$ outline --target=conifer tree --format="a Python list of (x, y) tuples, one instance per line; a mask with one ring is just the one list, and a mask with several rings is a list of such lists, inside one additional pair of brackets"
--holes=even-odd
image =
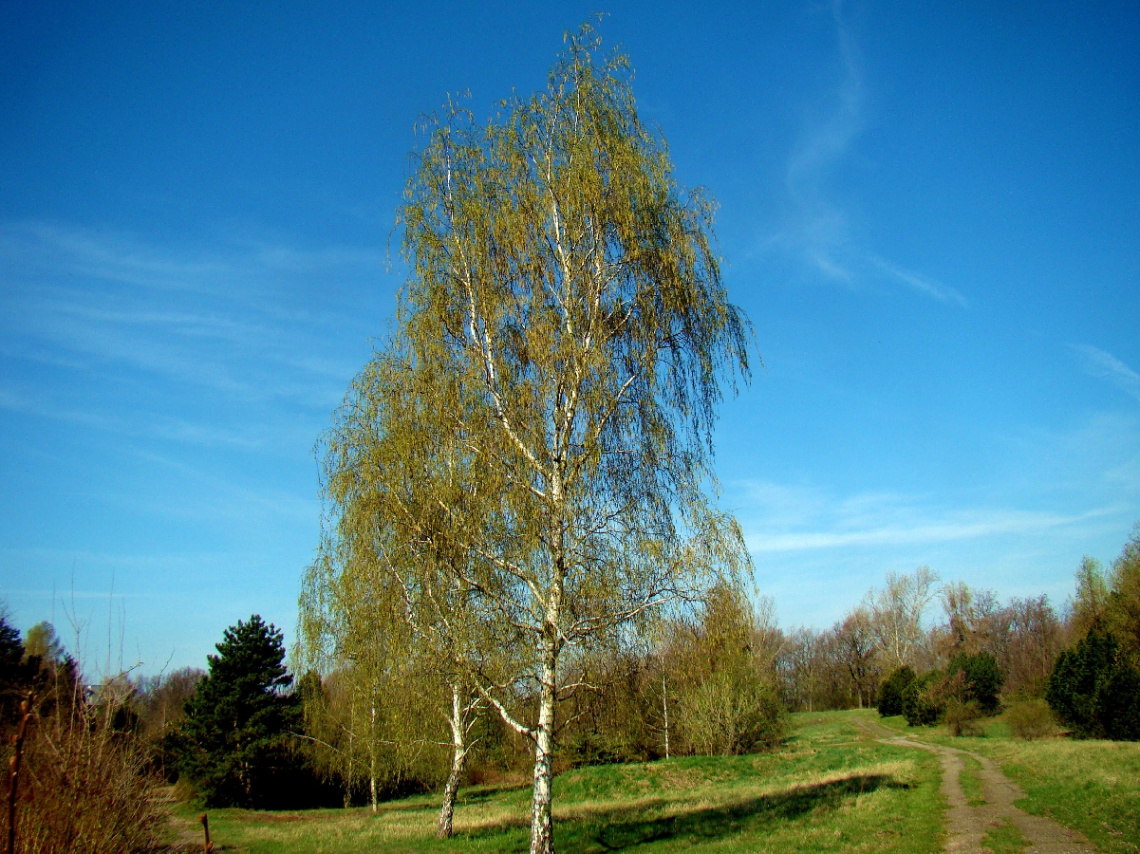
[(29, 674), (23, 663), (24, 650), (19, 631), (8, 623), (6, 614), (0, 611), (0, 729), (6, 727), (10, 719), (14, 718), (21, 698), (25, 693), (30, 682)]
[(223, 641), (215, 646), (219, 655), (208, 655), (208, 671), (185, 706), (185, 719), (172, 737), (172, 748), (181, 771), (199, 788), (209, 806), (267, 806), (274, 795), (273, 776), (288, 764), (287, 733), (299, 725), (299, 705), (294, 696), (285, 692), (293, 681), (284, 664), (283, 632), (256, 615), (225, 630)]

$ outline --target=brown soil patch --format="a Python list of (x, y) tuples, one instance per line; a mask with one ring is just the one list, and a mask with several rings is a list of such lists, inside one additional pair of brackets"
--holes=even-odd
[[(168, 831), (166, 844), (157, 850), (163, 854), (202, 854), (204, 847), (204, 831), (199, 819), (193, 820), (174, 814), (171, 808), (176, 801), (174, 794), (174, 786), (160, 786), (152, 792), (152, 800), (168, 812)], [(220, 854), (225, 850), (224, 846), (214, 843), (211, 850)]]
[[(1046, 817), (1030, 815), (1015, 806), (1014, 802), (1026, 796), (1019, 786), (1008, 779), (992, 760), (971, 752), (917, 741), (898, 735), (875, 722), (859, 721), (860, 725), (876, 736), (881, 743), (909, 747), (929, 751), (938, 755), (942, 766), (941, 792), (948, 802), (947, 825), (948, 836), (943, 850), (957, 854), (984, 854), (983, 839), (987, 832), (1011, 821), (1028, 841), (1027, 854), (1095, 854), (1095, 849), (1084, 836)], [(959, 780), (964, 754), (977, 760), (981, 766), (978, 776), (981, 782), (985, 805), (971, 807), (963, 792)]]

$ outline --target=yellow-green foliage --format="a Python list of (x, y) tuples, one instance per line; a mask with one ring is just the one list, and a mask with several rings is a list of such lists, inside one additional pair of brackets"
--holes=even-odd
[(1013, 735), (1027, 741), (1056, 735), (1058, 730), (1054, 715), (1044, 699), (1034, 699), (1016, 702), (1010, 706), (1005, 715), (1006, 720)]

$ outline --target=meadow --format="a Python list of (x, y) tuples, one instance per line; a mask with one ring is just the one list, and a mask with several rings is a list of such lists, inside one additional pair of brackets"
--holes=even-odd
[[(942, 849), (945, 805), (939, 791), (940, 775), (937, 757), (924, 751), (880, 743), (861, 723), (879, 719), (873, 711), (800, 713), (793, 717), (793, 733), (779, 751), (754, 756), (677, 758), (646, 764), (598, 766), (567, 771), (556, 778), (556, 846), (567, 854), (613, 851), (808, 852), (930, 852)], [(367, 808), (268, 813), (235, 809), (210, 811), (209, 820), (216, 851), (253, 854), (287, 851), (302, 854), (427, 851), (519, 852), (527, 850), (530, 788), (526, 783), (474, 786), (461, 790), (453, 840), (434, 839), (437, 797), (424, 795), (383, 803), (375, 815)], [(938, 728), (918, 730), (919, 738), (969, 750), (994, 759), (1028, 794), (1018, 805), (1027, 812), (1049, 815), (1085, 834), (1101, 852), (1140, 852), (1140, 744), (1072, 741), (1054, 739), (1026, 742), (1011, 740), (999, 718), (983, 737), (954, 739)], [(201, 829), (192, 804), (175, 806), (175, 850), (200, 850)], [(1016, 834), (998, 828), (986, 838), (995, 853), (1024, 850)], [(883, 722), (911, 738), (917, 734), (899, 718)], [(968, 786), (969, 763), (962, 780)]]

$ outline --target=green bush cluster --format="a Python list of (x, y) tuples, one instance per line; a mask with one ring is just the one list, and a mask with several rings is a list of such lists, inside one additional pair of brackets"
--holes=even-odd
[(1047, 685), (1046, 700), (1061, 721), (1081, 737), (1140, 740), (1140, 675), (1124, 653), (1115, 635), (1094, 628), (1073, 647), (1061, 653)]
[(905, 665), (892, 672), (880, 687), (877, 708), (880, 715), (884, 717), (894, 716), (903, 714), (903, 704), (905, 691), (916, 678), (916, 674), (911, 667)]
[(721, 671), (712, 675), (694, 689), (681, 706), (688, 742), (695, 753), (705, 755), (737, 755), (772, 749), (778, 745), (786, 730), (786, 715), (774, 689), (749, 674), (737, 674)]
[(977, 701), (963, 701), (954, 697), (947, 701), (943, 715), (943, 720), (952, 735), (956, 737), (965, 736), (978, 736), (982, 734), (983, 730), (979, 723), (984, 714)]
[(957, 674), (961, 674), (957, 696), (954, 698), (963, 703), (975, 702), (983, 713), (990, 714), (996, 713), (1000, 706), (999, 694), (1004, 680), (995, 658), (987, 650), (971, 655), (960, 653), (952, 657), (947, 674), (950, 680), (956, 680)]
[(944, 692), (945, 674), (938, 670), (932, 670), (917, 677), (908, 684), (903, 692), (903, 713), (909, 726), (933, 725), (938, 722), (945, 709), (945, 699)]
[(973, 722), (985, 715), (994, 714), (1000, 707), (999, 693), (1003, 682), (1003, 676), (994, 657), (985, 651), (974, 654), (959, 653), (953, 656), (946, 671), (934, 670), (918, 675), (907, 665), (894, 671), (880, 687), (878, 709), (882, 717), (903, 714), (910, 726), (930, 725), (945, 720), (955, 735), (969, 734), (977, 729)]

